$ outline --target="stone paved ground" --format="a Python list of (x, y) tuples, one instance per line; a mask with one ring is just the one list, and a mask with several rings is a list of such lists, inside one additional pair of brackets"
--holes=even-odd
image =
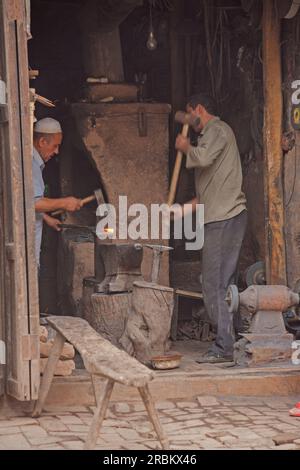
[[(191, 401), (164, 401), (156, 404), (163, 427), (170, 439), (172, 450), (220, 449), (270, 449), (287, 450), (300, 449), (300, 418), (289, 417), (288, 411), (298, 401), (300, 397), (276, 397), (272, 398), (246, 397), (196, 397)], [(77, 450), (82, 448), (92, 417), (92, 407), (77, 407), (59, 409), (49, 409), (38, 420), (23, 416), (15, 417), (0, 416), (0, 450), (10, 449), (64, 449)], [(158, 449), (160, 448), (141, 402), (124, 403), (111, 403), (96, 449), (107, 450), (141, 450)]]

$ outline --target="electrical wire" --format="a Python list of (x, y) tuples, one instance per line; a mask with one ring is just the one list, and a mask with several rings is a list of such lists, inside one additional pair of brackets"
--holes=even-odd
[[(287, 209), (289, 207), (294, 195), (295, 191), (297, 172), (297, 148), (300, 147), (300, 146), (295, 144), (294, 151), (294, 161), (295, 159), (294, 166), (294, 179), (291, 193), (288, 201), (285, 205), (285, 209)], [(285, 183), (285, 164), (283, 167), (283, 173), (284, 177), (283, 180)]]

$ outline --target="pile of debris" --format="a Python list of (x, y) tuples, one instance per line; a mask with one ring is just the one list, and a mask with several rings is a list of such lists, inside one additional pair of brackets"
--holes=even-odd
[[(178, 341), (188, 340), (195, 340), (205, 342), (214, 341), (216, 337), (216, 331), (208, 317), (204, 306), (199, 308), (193, 307), (192, 312), (189, 316), (191, 316), (191, 320), (187, 321), (183, 320), (179, 322), (177, 336)], [(251, 324), (251, 320), (252, 316), (247, 309), (241, 306), (239, 315), (235, 315), (233, 321), (236, 334), (242, 335), (248, 332)]]
[[(75, 364), (74, 360), (75, 354), (75, 350), (73, 346), (69, 343), (65, 343), (59, 360), (56, 367), (54, 376), (70, 376), (75, 368)], [(53, 345), (54, 339), (49, 337), (49, 332), (45, 326), (40, 326), (40, 365), (41, 375), (44, 372), (47, 362), (49, 356)]]
[(188, 340), (194, 340), (206, 342), (215, 340), (215, 335), (212, 330), (212, 326), (210, 322), (207, 317), (206, 312), (204, 307), (199, 308), (195, 309), (192, 309), (191, 320), (179, 322), (177, 336), (178, 341)]

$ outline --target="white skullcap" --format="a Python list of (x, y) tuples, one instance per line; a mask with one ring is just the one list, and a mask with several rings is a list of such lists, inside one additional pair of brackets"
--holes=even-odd
[(50, 134), (53, 134), (62, 133), (62, 129), (60, 123), (56, 120), (52, 118), (45, 118), (36, 122), (34, 126), (34, 132)]

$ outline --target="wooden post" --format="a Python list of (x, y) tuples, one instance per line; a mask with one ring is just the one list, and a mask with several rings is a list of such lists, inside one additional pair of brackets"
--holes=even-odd
[(179, 128), (178, 124), (175, 123), (175, 113), (180, 109), (184, 110), (186, 106), (186, 101), (185, 74), (184, 63), (185, 65), (184, 51), (184, 43), (183, 38), (179, 36), (178, 29), (184, 15), (184, 3), (180, 0), (174, 0), (173, 10), (170, 13), (170, 59), (171, 81), (171, 104), (172, 108), (170, 134), (171, 150), (171, 168), (174, 168), (176, 154), (175, 151), (175, 140), (177, 136)]
[(178, 28), (184, 16), (184, 3), (180, 0), (175, 0), (173, 8), (170, 14), (170, 57), (171, 79), (171, 101), (173, 112), (173, 117), (179, 109), (185, 108), (186, 102), (185, 90), (184, 49), (184, 43), (182, 38), (178, 34)]
[(265, 172), (264, 180), (265, 188), (265, 213), (266, 245), (266, 260), (267, 280), (268, 284), (281, 284), (286, 285), (286, 255), (284, 233), (284, 211), (282, 174), (283, 154), (281, 145), (283, 109), (281, 63), (281, 50), (280, 43), (281, 23), (277, 13), (276, 0), (264, 0), (263, 27), (264, 88), (265, 104), (264, 138)]
[(2, 267), (1, 274), (4, 279), (1, 291), (5, 305), (5, 328), (7, 341), (6, 390), (8, 394), (21, 401), (37, 400), (40, 380), (39, 327), (39, 319), (37, 273), (35, 255), (35, 238), (34, 231), (35, 225), (32, 168), (30, 115), (27, 42), (25, 7), (25, 2), (17, 0), (1, 0), (0, 5), (0, 28), (1, 32), (0, 47), (1, 51), (0, 66), (1, 79), (6, 83), (7, 105), (2, 106), (0, 145), (0, 181), (2, 204), (1, 225), (2, 223)]

